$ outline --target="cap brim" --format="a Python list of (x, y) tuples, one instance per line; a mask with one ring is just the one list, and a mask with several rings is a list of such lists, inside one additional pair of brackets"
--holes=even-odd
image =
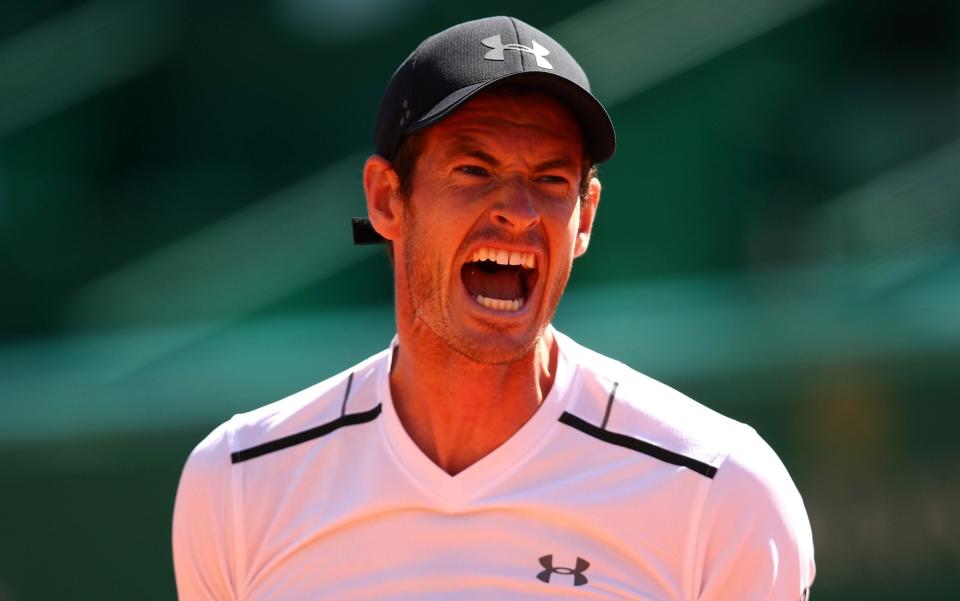
[(474, 84), (458, 89), (434, 105), (432, 109), (403, 129), (401, 134), (405, 135), (427, 128), (450, 114), (477, 94), (493, 86), (521, 81), (531, 83), (533, 88), (554, 97), (568, 107), (580, 122), (586, 150), (594, 163), (601, 163), (613, 157), (616, 144), (615, 133), (611, 119), (602, 105), (591, 93), (566, 78), (546, 72), (522, 72), (510, 74), (500, 78)]

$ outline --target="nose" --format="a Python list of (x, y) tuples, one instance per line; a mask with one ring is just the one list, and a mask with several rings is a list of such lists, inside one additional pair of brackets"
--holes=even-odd
[(516, 232), (524, 232), (533, 228), (540, 223), (540, 215), (535, 206), (531, 192), (522, 183), (511, 186), (505, 197), (496, 204), (491, 213), (492, 220), (499, 226), (508, 228)]

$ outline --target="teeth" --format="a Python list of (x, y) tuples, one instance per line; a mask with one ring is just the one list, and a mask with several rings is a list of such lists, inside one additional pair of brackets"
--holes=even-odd
[(508, 300), (487, 298), (482, 295), (478, 294), (475, 298), (478, 304), (491, 309), (502, 311), (518, 311), (523, 305), (523, 299)]
[(501, 265), (519, 265), (529, 269), (534, 269), (536, 265), (535, 255), (532, 253), (516, 251), (509, 251), (502, 249), (496, 249), (488, 247), (484, 247), (475, 251), (471, 259), (472, 262), (487, 261), (493, 261)]

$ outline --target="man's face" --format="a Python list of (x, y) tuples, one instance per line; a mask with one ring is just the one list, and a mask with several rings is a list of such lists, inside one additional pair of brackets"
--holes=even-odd
[(582, 136), (577, 122), (565, 106), (545, 94), (483, 93), (425, 132), (424, 147), (416, 162), (411, 193), (405, 205), (402, 236), (393, 241), (399, 262), (396, 276), (406, 280), (398, 287), (408, 310), (398, 312), (424, 324), (453, 349), (477, 362), (492, 363), (512, 362), (530, 352), (551, 319), (568, 280), (574, 256), (586, 249), (586, 237), (577, 234), (589, 232), (597, 199), (592, 197), (582, 206), (579, 192), (583, 163)]

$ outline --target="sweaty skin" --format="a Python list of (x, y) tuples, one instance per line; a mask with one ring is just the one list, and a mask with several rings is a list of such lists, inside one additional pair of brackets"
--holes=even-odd
[[(399, 194), (399, 181), (388, 160), (374, 155), (365, 164), (364, 181), (370, 219), (377, 231), (393, 243), (398, 341), (390, 382), (397, 413), (411, 438), (428, 457), (452, 476), (465, 469), (505, 442), (533, 415), (552, 386), (557, 358), (556, 344), (548, 326), (568, 280), (573, 259), (586, 251), (600, 193), (600, 182), (593, 178), (583, 199), (579, 195), (583, 155), (581, 130), (568, 108), (544, 94), (492, 91), (478, 96), (426, 132), (423, 152), (417, 157), (411, 195), (405, 199)], [(462, 283), (461, 268), (482, 247), (535, 254), (537, 279), (520, 310), (497, 310), (479, 304)]]

